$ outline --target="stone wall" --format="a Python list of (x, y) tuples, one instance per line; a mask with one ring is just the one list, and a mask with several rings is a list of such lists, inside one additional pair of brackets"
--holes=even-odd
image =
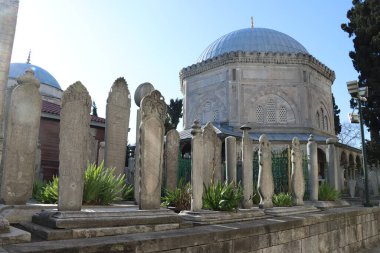
[(98, 238), (88, 238), (80, 240), (61, 241), (41, 242), (4, 246), (4, 249), (10, 252), (27, 252), (32, 248), (34, 252), (92, 252), (142, 252), (191, 253), (212, 252), (225, 253), (229, 252), (238, 253), (266, 253), (283, 252), (302, 253), (325, 252), (358, 252), (360, 248), (369, 247), (379, 241), (379, 227), (380, 207), (370, 208), (351, 207), (285, 217), (275, 217), (245, 222), (240, 222), (216, 225), (198, 226), (191, 228), (168, 231), (143, 233), (142, 234), (126, 235)]

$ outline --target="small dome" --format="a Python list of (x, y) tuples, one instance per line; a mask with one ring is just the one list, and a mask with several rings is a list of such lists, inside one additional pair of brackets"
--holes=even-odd
[(9, 78), (16, 79), (21, 76), (27, 71), (25, 70), (32, 69), (34, 72), (35, 78), (39, 80), (41, 84), (43, 84), (51, 86), (60, 90), (62, 90), (59, 84), (55, 78), (47, 71), (42, 68), (32, 64), (26, 63), (11, 63), (10, 65), (9, 74)]
[(309, 54), (307, 50), (297, 41), (288, 35), (271, 29), (263, 28), (245, 28), (247, 29), (236, 30), (221, 37), (215, 41), (206, 48), (198, 59), (198, 62), (204, 61), (223, 54), (225, 53), (238, 51), (249, 52), (262, 52), (285, 53), (298, 53)]

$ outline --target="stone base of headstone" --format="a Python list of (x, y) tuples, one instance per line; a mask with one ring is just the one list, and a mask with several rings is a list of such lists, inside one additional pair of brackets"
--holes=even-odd
[(264, 218), (265, 214), (263, 211), (254, 207), (250, 209), (240, 209), (236, 212), (215, 211), (207, 210), (203, 210), (198, 212), (190, 211), (181, 211), (179, 215), (185, 220), (193, 223), (197, 225), (212, 224), (227, 223), (241, 221), (245, 221), (257, 219)]
[(317, 208), (322, 210), (334, 208), (345, 207), (350, 206), (350, 204), (345, 200), (337, 200), (335, 201), (305, 201), (305, 205), (312, 205)]
[(321, 210), (311, 205), (307, 206), (302, 206), (282, 207), (275, 207), (267, 209), (265, 209), (265, 214), (273, 216), (288, 216), (300, 214), (320, 211)]
[(0, 215), (5, 218), (11, 223), (13, 224), (15, 223), (28, 222), (32, 221), (32, 217), (35, 213), (40, 212), (43, 210), (50, 209), (56, 209), (58, 205), (54, 204), (38, 204), (28, 203), (25, 205), (1, 205), (0, 203)]
[(0, 216), (0, 245), (11, 244), (27, 242), (31, 242), (31, 235), (30, 233), (20, 229), (13, 227), (9, 225), (9, 221), (5, 218)]
[(54, 240), (110, 236), (131, 233), (139, 233), (146, 232), (170, 230), (182, 228), (188, 226), (179, 216), (172, 211), (167, 209), (153, 210), (137, 210), (137, 208), (116, 208), (81, 209), (83, 211), (43, 211), (34, 215), (31, 222), (25, 223), (21, 223), (27, 230), (46, 240)]

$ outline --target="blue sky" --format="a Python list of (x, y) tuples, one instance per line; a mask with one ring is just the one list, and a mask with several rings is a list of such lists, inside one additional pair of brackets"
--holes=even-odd
[[(347, 53), (353, 49), (352, 40), (340, 28), (341, 23), (347, 22), (346, 13), (351, 6), (351, 1), (347, 0), (334, 1), (328, 0), (309, 1), (295, 0), (256, 0), (238, 1), (216, 0), (202, 1), (164, 0), (160, 1), (148, 0), (131, 1), (127, 0), (21, 0), (12, 58), (12, 62), (25, 62), (30, 48), (32, 50), (31, 63), (42, 67), (51, 73), (58, 81), (64, 90), (78, 79), (86, 86), (97, 105), (100, 116), (104, 116), (106, 101), (110, 87), (115, 79), (122, 76), (127, 80), (132, 97), (137, 86), (144, 82), (151, 82), (165, 97), (167, 101), (172, 98), (182, 97), (179, 84), (179, 72), (182, 68), (196, 63), (198, 57), (207, 46), (221, 36), (235, 30), (250, 27), (250, 17), (254, 17), (255, 26), (274, 29), (290, 35), (298, 41), (316, 58), (334, 71), (337, 76), (332, 89), (341, 112), (341, 121), (347, 121), (347, 114), (352, 111), (349, 107), (349, 97), (346, 87), (346, 81), (357, 79), (358, 74), (354, 69)], [(135, 129), (135, 112), (137, 108), (133, 102), (130, 125), (131, 129), (130, 142), (134, 143)]]

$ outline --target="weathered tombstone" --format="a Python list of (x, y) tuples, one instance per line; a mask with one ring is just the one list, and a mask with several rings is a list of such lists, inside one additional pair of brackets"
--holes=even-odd
[(25, 74), (17, 79), (18, 84), (12, 91), (7, 115), (4, 140), (5, 138), (4, 153), (2, 162), (1, 181), (1, 198), (5, 204), (11, 205), (16, 204), (25, 204), (28, 199), (32, 197), (33, 180), (35, 172), (35, 164), (40, 122), (42, 101), (39, 91), (40, 82), (34, 76), (33, 70), (27, 70)]
[(212, 123), (208, 122), (204, 128), (203, 131), (203, 181), (206, 186), (209, 186), (213, 180), (216, 168), (215, 161), (215, 145), (217, 136)]
[[(139, 202), (139, 194), (140, 188), (139, 184), (140, 180), (139, 159), (139, 134), (140, 134), (139, 130), (141, 122), (141, 114), (140, 109), (137, 109), (136, 116), (136, 139), (135, 156), (135, 160), (134, 181), (134, 198), (137, 205)], [(145, 96), (150, 94), (154, 89), (153, 85), (150, 83), (147, 82), (140, 84), (135, 91), (134, 96), (134, 100), (137, 106), (140, 108), (140, 105), (141, 101)]]
[(307, 150), (308, 168), (308, 172), (309, 178), (308, 176), (309, 186), (309, 197), (311, 201), (318, 201), (318, 191), (319, 187), (318, 182), (318, 170), (317, 149), (317, 145), (314, 139), (313, 135), (310, 135), (307, 145)]
[(297, 137), (294, 137), (292, 141), (292, 145), (291, 158), (292, 166), (291, 181), (292, 191), (293, 203), (298, 206), (304, 205), (303, 199), (305, 190), (305, 183), (303, 174), (302, 163), (302, 158), (299, 140), (298, 139)]
[(43, 174), (41, 170), (41, 146), (39, 142), (38, 141), (37, 146), (35, 162), (35, 166), (34, 181), (38, 180), (42, 181), (43, 179)]
[(140, 183), (139, 208), (143, 210), (160, 209), (162, 172), (165, 128), (164, 123), (166, 117), (167, 106), (161, 94), (158, 90), (154, 90), (148, 95), (143, 98), (141, 102), (141, 119), (139, 144), (140, 160)]
[(95, 138), (91, 133), (88, 133), (87, 150), (87, 155), (86, 162), (87, 160), (90, 164), (95, 163), (96, 163), (96, 154), (98, 147), (98, 142)]
[(62, 100), (60, 126), (59, 161), (59, 190), (58, 211), (80, 211), (82, 206), (84, 169), (86, 164), (86, 152), (88, 133), (90, 130), (90, 121), (91, 99), (87, 90), (80, 82), (76, 82), (67, 88), (63, 93)]
[(125, 172), (126, 176), (126, 183), (130, 185), (133, 185), (134, 183), (135, 163), (135, 159), (134, 157), (130, 157), (128, 160), (128, 167), (127, 167)]
[(178, 164), (178, 160), (179, 144), (180, 139), (178, 131), (174, 129), (173, 129), (169, 131), (168, 132), (166, 136), (165, 151), (166, 178), (166, 189), (172, 191), (176, 189), (177, 185)]
[(123, 77), (120, 78), (116, 79), (112, 86), (107, 100), (106, 115), (105, 144), (105, 167), (110, 168), (115, 168), (114, 174), (117, 176), (124, 173), (128, 140), (128, 135), (131, 100), (128, 88), (127, 83)]
[(104, 163), (104, 157), (105, 147), (105, 143), (104, 141), (99, 143), (98, 159), (98, 165), (101, 165), (99, 164)]
[(191, 132), (192, 136), (191, 147), (191, 162), (192, 166), (191, 173), (191, 184), (192, 188), (191, 207), (191, 211), (200, 211), (202, 208), (203, 184), (203, 170), (202, 172), (203, 164), (203, 142), (202, 131), (200, 126), (199, 121), (196, 120), (192, 126), (192, 130)]
[(242, 141), (242, 173), (243, 195), (243, 208), (248, 209), (253, 206), (252, 198), (253, 190), (253, 143), (248, 132), (251, 128), (245, 125), (240, 128), (243, 132)]
[(232, 182), (236, 183), (236, 168), (237, 164), (236, 145), (236, 138), (231, 136), (230, 136), (225, 139), (226, 164), (226, 178), (227, 182)]
[(213, 178), (214, 182), (222, 182), (222, 160), (221, 154), (222, 150), (222, 141), (216, 136), (215, 140), (214, 157), (214, 166), (215, 168), (213, 174)]
[(335, 138), (329, 138), (326, 140), (327, 148), (327, 159), (328, 177), (328, 181), (329, 185), (333, 187), (337, 190), (341, 190), (339, 188), (339, 179), (338, 170), (337, 165), (338, 167), (337, 158), (337, 154), (335, 146), (336, 142), (337, 144), (337, 139)]
[(271, 145), (267, 138), (265, 134), (262, 134), (259, 139), (259, 166), (258, 185), (258, 189), (260, 196), (260, 201), (259, 208), (272, 208), (273, 206), (272, 198), (274, 193), (274, 186), (272, 168), (272, 154)]
[(370, 185), (373, 193), (376, 196), (380, 195), (379, 194), (379, 185), (377, 181), (377, 176), (376, 171), (375, 171), (372, 169), (370, 169), (368, 174), (369, 182)]

